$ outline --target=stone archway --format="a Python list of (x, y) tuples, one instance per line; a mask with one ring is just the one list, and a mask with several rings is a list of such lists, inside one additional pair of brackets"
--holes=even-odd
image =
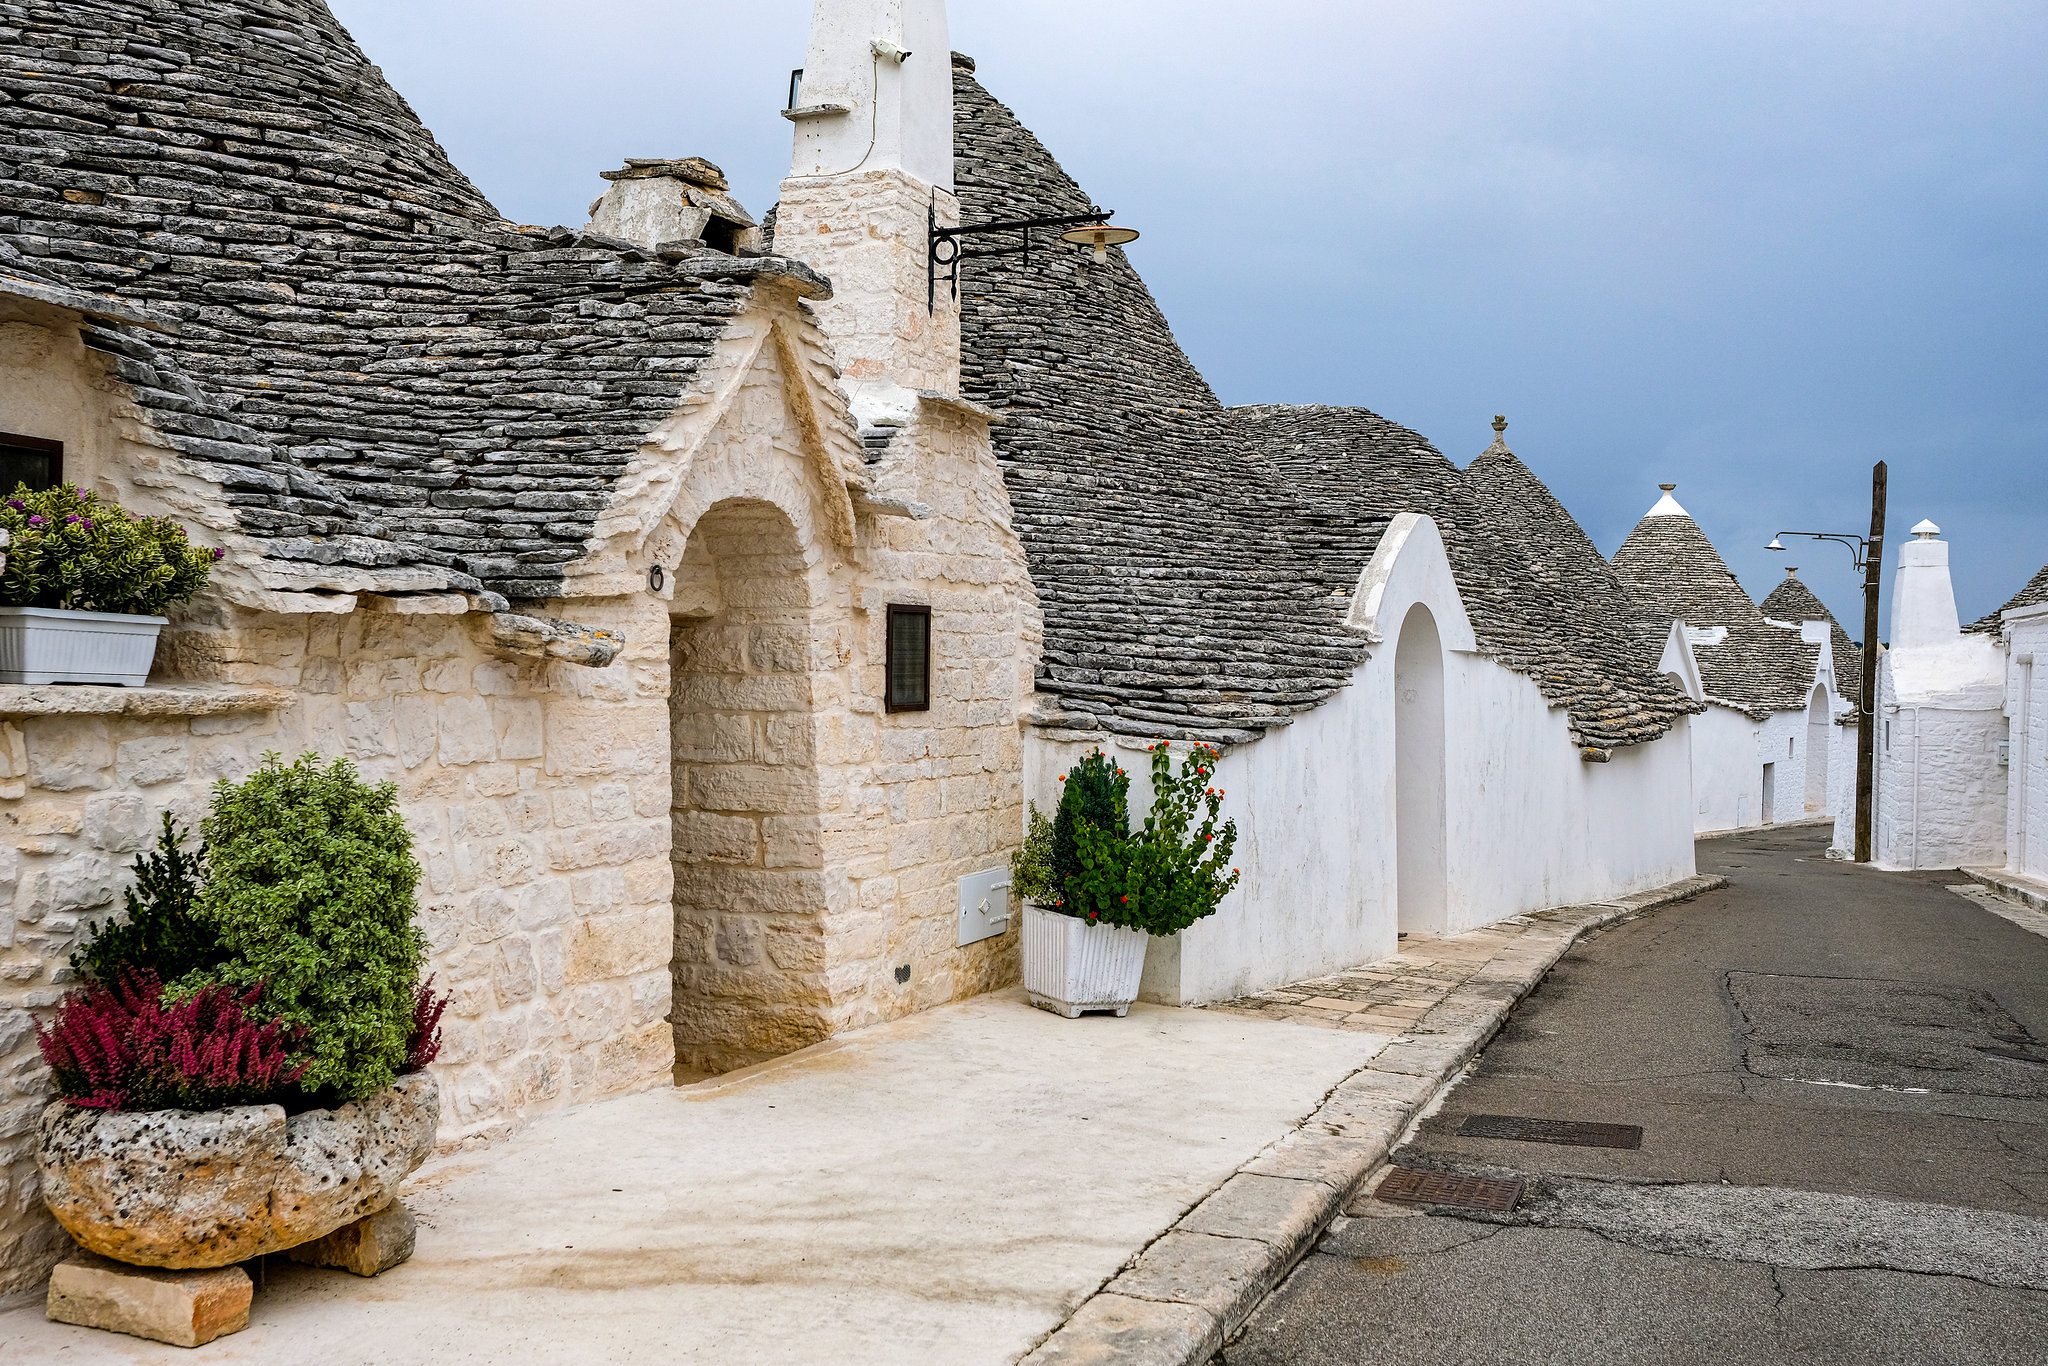
[(675, 934), (673, 1009), (678, 1079), (733, 1070), (821, 1041), (831, 1033), (824, 939), (825, 894), (819, 794), (815, 607), (800, 537), (790, 519), (772, 503), (739, 497), (713, 505), (692, 528), (677, 569), (671, 620), (671, 751)]
[(1401, 626), (1395, 654), (1395, 737), (1398, 931), (1405, 933), (1442, 934), (1447, 920), (1447, 812), (1446, 799), (1444, 656), (1436, 620), (1425, 605), (1412, 606)]

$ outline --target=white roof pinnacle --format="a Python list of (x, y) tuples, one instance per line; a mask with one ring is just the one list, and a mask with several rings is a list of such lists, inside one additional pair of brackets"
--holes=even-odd
[(1677, 486), (1676, 484), (1660, 484), (1663, 495), (1659, 501), (1646, 515), (1651, 517), (1662, 516), (1689, 516), (1685, 509), (1672, 496)]

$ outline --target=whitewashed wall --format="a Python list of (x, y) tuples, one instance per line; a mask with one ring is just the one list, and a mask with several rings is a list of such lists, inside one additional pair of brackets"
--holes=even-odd
[(2007, 737), (2003, 692), (2004, 659), (1995, 642), (1983, 636), (1968, 636), (1946, 646), (1889, 651), (1881, 661), (1874, 861), (1883, 868), (1900, 869), (2002, 866), (2006, 859), (2006, 770), (1998, 765), (1998, 747)]
[[(1386, 572), (1373, 617), (1390, 628), (1344, 693), (1281, 730), (1227, 753), (1218, 769), (1227, 813), (1240, 823), (1236, 861), (1245, 878), (1215, 915), (1173, 939), (1152, 942), (1143, 988), (1147, 999), (1187, 1005), (1225, 999), (1388, 956), (1396, 950), (1397, 900), (1393, 667), (1397, 642), (1391, 634), (1418, 601), (1430, 608), (1446, 646), (1447, 930), (1456, 932), (1543, 907), (1600, 900), (1674, 882), (1693, 874), (1690, 738), (1684, 723), (1654, 743), (1623, 750), (1608, 764), (1586, 763), (1572, 742), (1564, 712), (1552, 709), (1531, 680), (1478, 655), (1434, 527), (1424, 521)], [(1071, 733), (1036, 731), (1026, 741), (1026, 789), (1048, 812), (1058, 800), (1058, 777), (1098, 742)], [(1143, 740), (1105, 744), (1133, 776), (1132, 809), (1140, 815), (1150, 797)]]
[(1691, 719), (1693, 829), (1699, 834), (1751, 827), (1761, 822), (1760, 726), (1744, 713), (1710, 702), (1707, 711)]
[(2007, 715), (2010, 750), (2006, 773), (2008, 798), (2007, 866), (2012, 872), (2048, 881), (2048, 606), (2012, 613), (2004, 620), (2008, 651)]

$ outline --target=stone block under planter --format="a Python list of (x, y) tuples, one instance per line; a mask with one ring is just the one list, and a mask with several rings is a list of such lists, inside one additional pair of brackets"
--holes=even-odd
[(373, 1277), (408, 1260), (415, 1249), (417, 1224), (413, 1215), (402, 1202), (395, 1201), (386, 1208), (319, 1238), (287, 1251), (289, 1260), (315, 1266), (339, 1268), (361, 1277)]
[(213, 1111), (114, 1112), (54, 1103), (43, 1112), (38, 1151), (42, 1196), (59, 1223), (86, 1249), (125, 1263), (179, 1269), (227, 1266), (312, 1241), (392, 1205), (401, 1182), (431, 1154), (439, 1113), (438, 1089), (430, 1074), (410, 1074), (374, 1097), (337, 1108), (288, 1116), (280, 1105), (252, 1106)]
[(247, 1327), (253, 1296), (253, 1282), (240, 1266), (182, 1271), (138, 1267), (112, 1261), (89, 1252), (78, 1252), (58, 1265), (51, 1274), (45, 1312), (54, 1321), (118, 1332), (182, 1347), (195, 1347)]

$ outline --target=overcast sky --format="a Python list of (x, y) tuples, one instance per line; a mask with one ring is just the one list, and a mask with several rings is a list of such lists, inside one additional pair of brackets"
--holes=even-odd
[[(1486, 446), (1494, 412), (1510, 416), (1510, 442), (1610, 554), (1668, 481), (1759, 600), (1791, 562), (1859, 636), (1858, 582), (1842, 549), (1812, 545), (1779, 557), (1760, 548), (1777, 529), (1865, 530), (1871, 462), (1890, 461), (1893, 545), (1924, 516), (1945, 530), (1965, 621), (1998, 606), (2048, 559), (2048, 6), (2036, 0), (1589, 2), (1585, 0), (1194, 0), (954, 0), (953, 43), (1100, 203), (1145, 234), (1130, 252), (1191, 355), (1226, 401), (1362, 404), (1419, 430), (1462, 465)], [(331, 0), (335, 10), (481, 189), (517, 221), (580, 224), (606, 170), (630, 155), (701, 155), (721, 164), (757, 216), (772, 203), (789, 155), (790, 126), (776, 115), (804, 48), (810, 0)]]

